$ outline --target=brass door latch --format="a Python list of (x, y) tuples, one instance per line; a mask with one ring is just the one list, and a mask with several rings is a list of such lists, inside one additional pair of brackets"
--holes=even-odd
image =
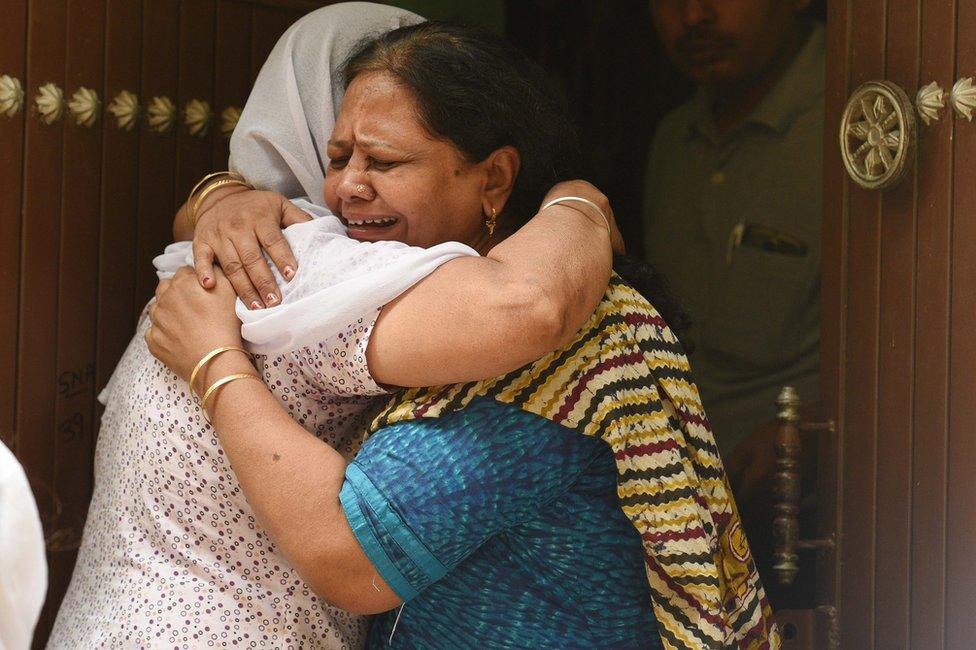
[(799, 460), (802, 447), (800, 431), (835, 431), (834, 421), (816, 423), (802, 422), (799, 412), (800, 399), (794, 387), (784, 386), (777, 400), (778, 410), (777, 419), (779, 423), (775, 437), (776, 471), (774, 477), (774, 507), (773, 536), (774, 540), (773, 569), (780, 584), (789, 585), (793, 583), (799, 570), (798, 551), (812, 549), (833, 549), (835, 545), (834, 535), (821, 539), (799, 539), (799, 505), (801, 494), (801, 476), (799, 468)]

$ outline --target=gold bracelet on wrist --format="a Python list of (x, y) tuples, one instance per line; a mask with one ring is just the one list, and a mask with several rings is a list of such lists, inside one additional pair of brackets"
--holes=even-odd
[(200, 193), (187, 216), (188, 222), (191, 228), (195, 228), (199, 209), (206, 197), (215, 190), (220, 187), (228, 185), (240, 185), (253, 190), (253, 186), (242, 179), (234, 178), (225, 178), (216, 181), (206, 186)]
[(219, 355), (228, 351), (239, 351), (251, 357), (250, 352), (239, 346), (222, 346), (212, 350), (202, 357), (190, 374), (189, 383), (191, 394), (196, 397), (196, 392), (194, 387), (196, 379), (200, 371), (204, 368), (206, 364)]
[(261, 381), (260, 377), (253, 373), (236, 373), (221, 378), (215, 381), (204, 393), (201, 402), (201, 409), (204, 413), (204, 417), (208, 424), (211, 422), (207, 409), (207, 403), (212, 394), (218, 389), (223, 386), (239, 379), (251, 378), (256, 380)]
[(212, 179), (223, 176), (245, 180), (242, 176), (234, 172), (228, 171), (218, 171), (206, 175), (201, 180), (196, 183), (189, 193), (184, 206), (185, 217), (189, 223), (190, 217), (189, 210), (193, 197), (202, 186)]
[(219, 171), (208, 174), (195, 184), (188, 195), (188, 199), (192, 198), (195, 193), (206, 183), (212, 179), (222, 176), (226, 176), (239, 179), (244, 180), (243, 176), (234, 172), (228, 171)]

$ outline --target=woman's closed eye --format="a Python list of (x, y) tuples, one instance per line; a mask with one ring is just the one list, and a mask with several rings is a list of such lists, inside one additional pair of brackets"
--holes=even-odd
[[(386, 171), (398, 165), (400, 161), (392, 160), (381, 160), (368, 158), (366, 170)], [(349, 157), (336, 157), (329, 160), (329, 166), (331, 169), (340, 170), (346, 167), (349, 162)]]
[(390, 160), (380, 160), (373, 158), (369, 158), (368, 165), (368, 169), (373, 169), (377, 171), (385, 171), (391, 169), (397, 165), (400, 161)]

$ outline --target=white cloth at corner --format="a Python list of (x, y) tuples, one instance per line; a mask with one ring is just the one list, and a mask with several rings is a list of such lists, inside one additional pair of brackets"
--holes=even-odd
[(35, 627), (46, 593), (47, 569), (43, 534), (37, 508), (24, 471), (15, 457), (4, 444), (0, 442), (0, 650), (24, 650), (29, 648)]

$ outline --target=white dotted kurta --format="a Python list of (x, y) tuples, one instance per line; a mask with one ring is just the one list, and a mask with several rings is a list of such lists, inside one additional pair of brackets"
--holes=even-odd
[[(96, 449), (95, 488), (76, 568), (49, 643), (50, 648), (140, 647), (191, 648), (236, 646), (266, 648), (361, 648), (364, 642), (366, 620), (332, 607), (317, 598), (257, 523), (222, 448), (186, 384), (151, 356), (142, 337), (149, 322), (144, 316), (112, 379)], [(269, 388), (296, 421), (349, 458), (358, 449), (374, 396), (384, 393), (369, 376), (364, 352), (376, 314), (319, 345), (272, 358), (257, 357), (257, 366)]]

